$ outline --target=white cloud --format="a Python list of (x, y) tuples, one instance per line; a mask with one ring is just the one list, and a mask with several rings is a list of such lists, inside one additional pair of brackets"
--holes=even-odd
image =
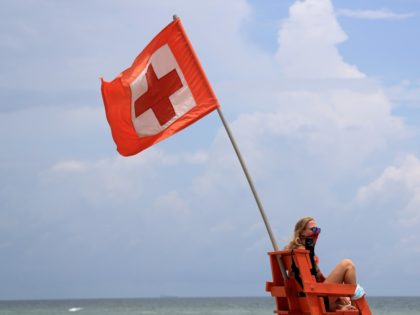
[(410, 18), (416, 15), (415, 13), (397, 13), (385, 8), (381, 9), (373, 10), (359, 10), (341, 9), (337, 10), (337, 16), (343, 16), (362, 19), (375, 20), (398, 20)]
[[(388, 150), (389, 146), (407, 135), (407, 130), (402, 119), (392, 114), (391, 103), (382, 87), (375, 83), (354, 67), (346, 63), (342, 58), (336, 46), (347, 37), (336, 20), (331, 2), (327, 1), (308, 0), (295, 2), (290, 9), (290, 15), (283, 23), (279, 32), (279, 47), (276, 55), (281, 65), (279, 76), (286, 74), (289, 82), (279, 81), (277, 93), (269, 93), (272, 98), (272, 104), (265, 113), (261, 108), (250, 114), (242, 114), (235, 123), (239, 137), (247, 140), (245, 144), (254, 161), (261, 161), (256, 168), (261, 172), (266, 169), (281, 167), (282, 163), (291, 163), (293, 156), (297, 154), (311, 163), (328, 163), (321, 167), (328, 167), (328, 174), (333, 178), (354, 172), (372, 156)], [(294, 151), (290, 156), (287, 152), (291, 146)], [(277, 156), (282, 157), (276, 161), (270, 161)], [(262, 96), (266, 92), (262, 87)]]
[(357, 200), (362, 203), (379, 204), (388, 203), (394, 205), (392, 210), (399, 218), (398, 222), (404, 226), (410, 227), (417, 226), (420, 222), (420, 161), (415, 155), (407, 155), (395, 166), (390, 166), (385, 169), (380, 176), (360, 189), (357, 195)]
[[(162, 178), (161, 171), (166, 168), (173, 168), (182, 163), (190, 164), (189, 159), (185, 158), (156, 149), (152, 148), (137, 156), (127, 158), (118, 156), (111, 158), (100, 159), (95, 161), (81, 160), (65, 160), (57, 162), (48, 170), (41, 172), (40, 177), (41, 183), (46, 187), (59, 185), (68, 186), (67, 193), (71, 192), (79, 196), (95, 205), (105, 205), (109, 203), (125, 203), (129, 200), (134, 200), (141, 196), (146, 196), (150, 188), (157, 187), (149, 184), (157, 178)], [(165, 198), (157, 203), (163, 205), (163, 201), (176, 196), (171, 193)], [(188, 153), (184, 156), (188, 157)]]
[[(347, 37), (337, 22), (330, 1), (297, 1), (291, 8), (289, 18), (283, 21), (279, 34), (279, 48), (276, 56), (281, 66), (276, 79), (245, 88), (243, 92), (251, 96), (247, 104), (245, 96), (239, 103), (247, 109), (247, 113), (242, 112), (230, 125), (258, 188), (262, 189), (263, 200), (267, 200), (269, 217), (283, 226), (287, 220), (293, 221), (299, 213), (307, 214), (308, 209), (325, 216), (331, 206), (338, 211), (345, 211), (347, 205), (339, 203), (336, 188), (339, 184), (346, 190), (356, 189), (357, 185), (344, 188), (343, 183), (350, 181), (358, 182), (366, 178), (369, 166), (369, 160), (374, 159), (383, 163), (390, 146), (406, 136), (407, 130), (402, 120), (392, 114), (391, 103), (380, 86), (343, 60), (336, 46)], [(253, 219), (260, 220), (259, 216), (251, 216), (257, 211), (244, 176), (225, 133), (222, 129), (218, 134), (209, 153), (207, 171), (194, 180), (194, 192), (203, 198), (224, 195), (226, 202), (240, 193), (247, 194), (250, 212), (246, 225)], [(297, 47), (301, 48), (297, 57), (293, 52)], [(285, 208), (290, 211), (280, 212), (278, 208)], [(257, 101), (268, 99), (268, 103)], [(303, 198), (296, 199), (297, 194)]]
[[(420, 222), (420, 161), (418, 157), (412, 154), (407, 154), (399, 157), (395, 163), (386, 167), (376, 176), (371, 181), (360, 187), (352, 205), (354, 217), (360, 217), (356, 232), (352, 237), (354, 242), (358, 241), (365, 244), (366, 250), (361, 250), (361, 255), (367, 265), (375, 266), (379, 260), (381, 265), (375, 268), (375, 273), (366, 275), (367, 279), (379, 286), (382, 281), (383, 274), (391, 272), (396, 266), (404, 264), (406, 268), (401, 271), (401, 280), (394, 283), (394, 287), (400, 287), (401, 291), (406, 286), (413, 286), (419, 274), (416, 268), (420, 252), (420, 246), (416, 241), (420, 236), (420, 231), (417, 227)], [(377, 287), (378, 295), (387, 292)]]
[(232, 232), (236, 231), (236, 225), (229, 222), (221, 222), (216, 225), (211, 227), (209, 232), (219, 235), (223, 234), (227, 232)]
[[(323, 89), (316, 92), (297, 89), (283, 94), (280, 102), (289, 106), (282, 106), (280, 110), (269, 113), (255, 113), (241, 116), (235, 124), (239, 130), (239, 136), (248, 140), (247, 144), (253, 146), (251, 152), (260, 152), (265, 149), (259, 146), (260, 138), (271, 139), (275, 143), (280, 139), (289, 138), (303, 145), (303, 149), (313, 153), (331, 162), (339, 161), (349, 163), (362, 161), (373, 153), (386, 148), (388, 142), (404, 134), (404, 125), (400, 119), (392, 116), (390, 104), (383, 92), (379, 89), (366, 92), (353, 89), (337, 89), (333, 87)], [(353, 149), (357, 147), (357, 152)], [(363, 141), (359, 140), (363, 137)]]
[(181, 197), (177, 191), (172, 190), (167, 193), (157, 198), (155, 202), (155, 207), (160, 211), (162, 215), (166, 215), (171, 214), (171, 216), (182, 217), (189, 214), (190, 210), (191, 210), (187, 201)]
[[(16, 1), (4, 8), (1, 13), (2, 26), (0, 36), (2, 60), (10, 60), (4, 63), (0, 75), (0, 87), (14, 89), (18, 86), (22, 89), (34, 91), (67, 91), (71, 88), (80, 91), (86, 90), (94, 92), (98, 89), (98, 78), (102, 76), (107, 80), (111, 80), (131, 64), (133, 60), (147, 44), (164, 26), (172, 21), (173, 14), (178, 14), (198, 54), (210, 77), (223, 73), (226, 77), (233, 73), (240, 73), (246, 75), (259, 72), (258, 64), (268, 63), (268, 56), (245, 41), (240, 35), (242, 25), (251, 13), (251, 7), (245, 0), (227, 1), (220, 0), (208, 2), (184, 0), (170, 1), (153, 1), (149, 3), (126, 0), (120, 1), (118, 6), (111, 2), (91, 1), (82, 7), (66, 2), (45, 3), (41, 7), (35, 2)], [(21, 80), (30, 74), (30, 80)], [(54, 50), (43, 49), (54, 46)], [(101, 6), (101, 13), (96, 9)], [(14, 56), (12, 63), (9, 56)], [(217, 69), (214, 74), (212, 69)]]
[(192, 154), (187, 154), (185, 155), (185, 159), (189, 162), (193, 164), (203, 164), (207, 162), (208, 160), (208, 152), (201, 151), (197, 151)]
[(291, 6), (289, 11), (290, 15), (283, 23), (279, 32), (278, 37), (279, 49), (277, 53), (277, 59), (281, 66), (281, 70), (287, 77), (310, 78), (318, 79), (327, 78), (360, 78), (365, 76), (356, 67), (343, 62), (343, 58), (339, 53), (336, 45), (346, 40), (347, 36), (340, 27), (334, 14), (331, 1), (317, 0), (307, 0), (305, 1), (297, 1)]
[(86, 170), (86, 163), (84, 163), (80, 161), (69, 160), (67, 161), (63, 161), (56, 164), (52, 167), (52, 171), (57, 172), (80, 172)]
[(388, 98), (393, 101), (393, 105), (396, 107), (404, 107), (404, 106), (412, 108), (420, 108), (420, 81), (416, 81), (404, 80), (398, 84), (390, 87), (386, 90)]

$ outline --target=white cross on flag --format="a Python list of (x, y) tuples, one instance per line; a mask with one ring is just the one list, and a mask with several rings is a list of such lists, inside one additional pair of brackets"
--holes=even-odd
[(219, 104), (185, 32), (179, 19), (177, 18), (160, 32), (146, 47), (135, 60), (132, 66), (124, 71), (115, 79), (111, 82), (102, 81), (102, 94), (107, 117), (118, 152), (125, 156), (133, 155), (170, 136), (188, 126), (217, 108)]

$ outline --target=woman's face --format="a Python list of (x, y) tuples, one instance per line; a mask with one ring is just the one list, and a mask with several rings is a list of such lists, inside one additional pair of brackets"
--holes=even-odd
[(305, 229), (301, 232), (302, 236), (307, 237), (312, 235), (313, 233), (311, 229), (314, 227), (317, 227), (317, 224), (315, 220), (312, 220), (307, 223)]

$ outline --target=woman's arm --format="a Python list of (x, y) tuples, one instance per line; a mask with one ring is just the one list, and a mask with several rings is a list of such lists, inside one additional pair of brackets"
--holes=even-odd
[(319, 282), (323, 282), (327, 279), (326, 278), (322, 273), (318, 267), (317, 281)]

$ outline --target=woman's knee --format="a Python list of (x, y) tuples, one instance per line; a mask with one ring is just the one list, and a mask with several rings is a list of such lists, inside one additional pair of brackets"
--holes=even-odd
[(340, 263), (341, 266), (346, 269), (355, 269), (355, 266), (352, 260), (348, 259), (343, 259)]

